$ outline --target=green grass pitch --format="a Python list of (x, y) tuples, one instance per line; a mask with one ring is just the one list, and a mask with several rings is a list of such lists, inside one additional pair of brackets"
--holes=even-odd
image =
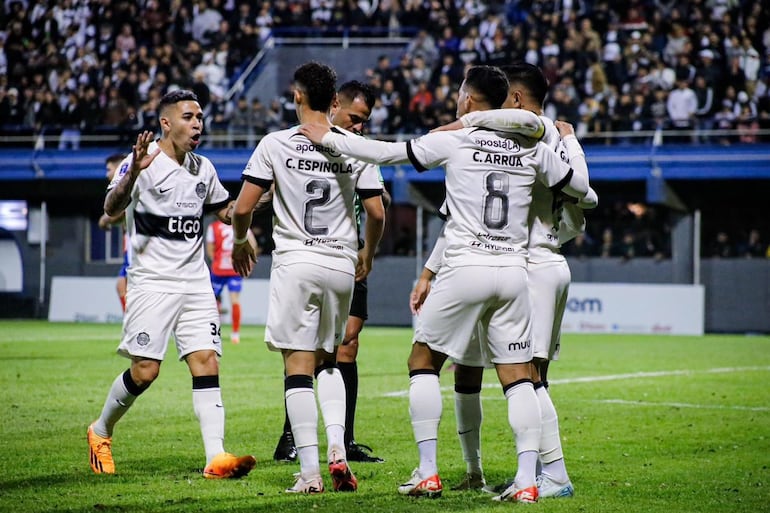
[[(272, 462), (271, 456), (283, 422), (283, 382), (280, 356), (265, 349), (261, 327), (244, 327), (240, 345), (230, 345), (225, 330), (221, 380), (226, 408), (226, 446), (231, 452), (255, 454), (259, 465), (247, 478), (234, 481), (209, 481), (202, 478), (203, 452), (197, 422), (192, 410), (189, 373), (170, 348), (159, 378), (117, 426), (113, 442), (117, 475), (93, 475), (88, 466), (85, 430), (101, 409), (109, 384), (129, 363), (115, 354), (120, 325), (57, 324), (35, 321), (0, 321), (0, 512), (356, 512), (499, 512), (514, 508), (535, 512), (757, 512), (770, 510), (770, 337), (721, 336), (687, 337), (588, 335), (564, 335), (561, 361), (551, 365), (551, 393), (558, 410), (567, 466), (576, 490), (574, 499), (544, 500), (533, 506), (494, 503), (482, 493), (447, 491), (465, 472), (455, 432), (451, 375), (443, 373), (444, 413), (439, 442), (440, 474), (445, 483), (444, 497), (436, 500), (403, 498), (395, 491), (418, 462), (408, 414), (406, 359), (410, 348), (411, 330), (366, 326), (359, 356), (360, 392), (356, 434), (360, 442), (372, 445), (385, 464), (352, 464), (361, 484), (358, 493), (296, 497), (284, 493), (299, 465)], [(506, 406), (492, 371), (485, 377), (483, 440), (484, 466), (488, 481), (497, 484), (515, 473), (512, 436), (506, 420)]]

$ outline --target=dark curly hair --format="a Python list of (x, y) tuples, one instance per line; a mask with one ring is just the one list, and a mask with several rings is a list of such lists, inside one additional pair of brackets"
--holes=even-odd
[(315, 111), (326, 112), (330, 109), (331, 105), (336, 93), (336, 73), (330, 66), (312, 61), (299, 66), (294, 74), (294, 81), (297, 87), (299, 88), (307, 95), (310, 108)]

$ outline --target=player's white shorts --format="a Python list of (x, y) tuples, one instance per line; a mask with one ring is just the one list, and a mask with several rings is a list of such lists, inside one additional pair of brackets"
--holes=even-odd
[[(532, 347), (530, 339), (530, 305), (527, 286), (527, 270), (521, 266), (497, 267), (476, 266), (443, 267), (422, 308), (415, 332), (414, 341), (428, 344), (431, 349), (447, 355), (456, 362), (466, 365), (480, 367), (489, 363), (524, 363), (532, 360)], [(478, 320), (487, 337), (479, 343), (474, 342), (474, 331), (478, 336)]]
[(162, 361), (166, 352), (170, 335), (174, 337), (180, 361), (189, 354), (200, 350), (212, 350), (221, 356), (220, 319), (213, 292), (189, 294), (155, 292), (132, 288), (127, 293), (127, 307), (123, 322), (123, 336), (117, 352), (125, 357), (141, 357)]
[(335, 347), (341, 343), (343, 339), (354, 286), (354, 275), (309, 263), (294, 263), (289, 264), (273, 266), (270, 277), (270, 298), (266, 325), (265, 340), (271, 350), (289, 349), (294, 350), (313, 351), (320, 349), (332, 354)]
[(567, 261), (535, 263), (530, 262), (528, 266), (529, 291), (532, 309), (532, 329), (533, 357), (552, 360), (558, 360), (560, 347), (561, 325), (567, 301), (571, 274)]

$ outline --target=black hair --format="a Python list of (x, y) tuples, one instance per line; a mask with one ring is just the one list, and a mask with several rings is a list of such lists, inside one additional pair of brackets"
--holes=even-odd
[(162, 113), (167, 107), (183, 101), (193, 101), (198, 102), (198, 97), (194, 92), (190, 90), (179, 89), (166, 94), (160, 99), (157, 111), (158, 119), (162, 116)]
[(349, 101), (353, 101), (357, 97), (362, 97), (367, 106), (370, 110), (373, 108), (375, 101), (375, 94), (373, 88), (369, 85), (356, 80), (352, 80), (341, 85), (338, 91), (338, 95), (343, 97)]
[(513, 64), (499, 67), (505, 74), (511, 84), (521, 84), (540, 106), (544, 103), (549, 87), (548, 81), (540, 68), (534, 65), (524, 62), (517, 62)]
[(310, 109), (314, 111), (327, 112), (330, 108), (336, 93), (336, 73), (330, 66), (312, 61), (298, 67), (294, 74), (294, 81), (303, 91), (307, 95)]
[(126, 154), (122, 153), (116, 153), (109, 155), (105, 160), (105, 164), (114, 163), (118, 163), (122, 161), (126, 156)]
[(500, 108), (505, 101), (508, 95), (509, 83), (505, 75), (498, 67), (482, 65), (469, 68), (466, 74), (465, 81), (466, 86), (482, 96), (487, 103), (494, 109)]

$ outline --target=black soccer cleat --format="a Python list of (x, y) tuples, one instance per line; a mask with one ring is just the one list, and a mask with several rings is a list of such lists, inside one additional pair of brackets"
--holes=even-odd
[(351, 441), (351, 442), (348, 446), (346, 453), (347, 461), (378, 463), (384, 462), (384, 459), (375, 456), (371, 454), (372, 448), (368, 446)]
[(284, 432), (281, 436), (274, 452), (273, 459), (277, 461), (292, 462), (297, 461), (297, 450), (294, 441), (293, 436), (291, 432)]

